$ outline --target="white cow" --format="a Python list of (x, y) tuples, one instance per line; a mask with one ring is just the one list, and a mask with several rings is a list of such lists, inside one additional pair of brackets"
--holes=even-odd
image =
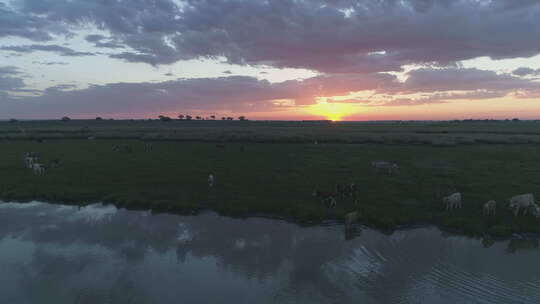
[(33, 165), (37, 160), (37, 157), (31, 156), (26, 156), (24, 160), (25, 160), (26, 167), (31, 169)]
[(213, 174), (209, 174), (208, 178), (207, 182), (208, 180), (208, 185), (211, 189), (213, 187), (215, 179)]
[(496, 214), (496, 201), (492, 200), (490, 200), (484, 204), (483, 207), (483, 211), (484, 215)]
[(353, 211), (355, 212), (350, 212), (345, 215), (345, 227), (346, 229), (350, 229), (352, 226), (352, 224), (358, 220), (359, 214), (357, 211)]
[(333, 197), (329, 197), (328, 200), (328, 206), (331, 207), (336, 207), (337, 203), (336, 199)]
[(462, 207), (462, 198), (461, 193), (457, 192), (445, 197), (444, 196), (442, 200), (443, 202), (446, 206), (446, 210), (448, 210)]
[(523, 194), (511, 197), (508, 201), (509, 203), (509, 207), (513, 210), (514, 216), (518, 215), (521, 208), (523, 210), (523, 214), (526, 215), (528, 210), (532, 207), (535, 202), (534, 197), (532, 193), (526, 193), (528, 194)]
[(45, 169), (44, 165), (37, 163), (33, 163), (32, 168), (34, 174), (39, 175), (44, 175), (45, 173)]
[(540, 206), (539, 206), (535, 203), (533, 203), (531, 209), (532, 209), (532, 213), (536, 218), (540, 218)]
[(372, 167), (378, 170), (383, 170), (387, 171), (388, 174), (391, 174), (396, 171), (399, 170), (399, 166), (395, 163), (387, 161), (372, 161), (371, 164)]

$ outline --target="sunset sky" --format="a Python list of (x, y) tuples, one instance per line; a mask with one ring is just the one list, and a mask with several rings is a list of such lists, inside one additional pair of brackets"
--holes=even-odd
[(23, 119), (58, 118), (65, 115), (75, 118), (113, 117), (118, 118), (150, 118), (161, 114), (175, 117), (179, 114), (229, 116), (244, 115), (252, 119), (412, 120), (483, 118), (505, 118), (540, 119), (540, 1), (532, 0), (185, 0), (0, 0), (0, 119), (18, 118)]

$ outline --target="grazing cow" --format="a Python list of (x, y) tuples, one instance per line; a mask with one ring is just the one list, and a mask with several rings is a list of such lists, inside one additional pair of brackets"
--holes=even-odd
[(27, 168), (31, 169), (33, 165), (37, 160), (37, 157), (31, 156), (26, 156), (25, 159), (25, 163)]
[(526, 193), (528, 194), (523, 194), (511, 197), (508, 201), (509, 203), (509, 207), (513, 210), (514, 216), (518, 215), (521, 208), (523, 210), (523, 214), (526, 215), (527, 214), (527, 210), (531, 208), (535, 202), (534, 197), (532, 193)]
[(337, 202), (335, 198), (336, 197), (336, 193), (332, 192), (327, 192), (315, 190), (312, 195), (316, 197), (322, 198), (321, 199), (323, 203), (327, 203), (329, 207), (335, 207), (337, 204)]
[(121, 144), (123, 145), (113, 145), (112, 150), (112, 151), (119, 152), (128, 153), (132, 152), (132, 150), (131, 146), (126, 144)]
[(356, 199), (356, 197), (358, 193), (358, 185), (355, 183), (351, 183), (349, 186), (349, 193), (352, 198)]
[(209, 174), (207, 181), (208, 181), (208, 185), (211, 189), (214, 185), (215, 179), (213, 174)]
[(531, 207), (531, 209), (532, 215), (536, 217), (536, 218), (540, 218), (540, 206), (539, 206), (535, 203), (533, 203)]
[(27, 157), (37, 157), (39, 156), (37, 152), (28, 152), (24, 155)]
[(336, 207), (337, 203), (336, 199), (333, 197), (329, 197), (326, 201), (329, 207)]
[(45, 169), (44, 165), (37, 163), (33, 163), (32, 168), (34, 174), (39, 175), (44, 175), (45, 173)]
[(442, 200), (443, 202), (446, 206), (446, 210), (448, 210), (462, 207), (462, 200), (461, 193), (457, 192), (445, 197), (444, 196)]
[(353, 211), (355, 212), (350, 212), (345, 215), (345, 227), (346, 229), (350, 229), (352, 226), (352, 224), (358, 220), (359, 214), (357, 211)]
[(335, 191), (336, 195), (342, 197), (346, 195), (346, 190), (347, 186), (343, 184), (337, 183), (336, 183), (335, 187)]
[(484, 204), (483, 207), (483, 211), (484, 215), (488, 215), (492, 214), (495, 215), (496, 211), (496, 201), (494, 200), (490, 200)]
[(371, 166), (377, 170), (381, 170), (385, 171), (390, 175), (393, 173), (398, 171), (399, 170), (399, 166), (395, 163), (387, 161), (372, 161), (371, 164)]
[(50, 167), (53, 168), (59, 168), (61, 165), (61, 160), (59, 159), (53, 159), (50, 163)]
[(344, 197), (353, 197), (353, 199), (356, 195), (357, 189), (357, 185), (354, 183), (347, 184), (343, 184), (337, 183), (335, 187), (335, 191), (337, 196)]

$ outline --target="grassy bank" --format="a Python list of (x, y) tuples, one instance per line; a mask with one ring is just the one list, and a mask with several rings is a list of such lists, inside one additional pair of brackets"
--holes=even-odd
[[(475, 132), (478, 128), (467, 129), (466, 124), (455, 124), (453, 128), (434, 125), (411, 125), (406, 133), (401, 125), (342, 125), (287, 123), (250, 123), (193, 122), (183, 123), (139, 122), (55, 122), (0, 124), (0, 194), (2, 200), (40, 200), (80, 203), (98, 201), (112, 202), (120, 206), (178, 212), (189, 212), (203, 208), (210, 208), (226, 214), (245, 215), (259, 212), (289, 216), (301, 221), (316, 221), (342, 217), (345, 212), (360, 210), (361, 221), (379, 228), (388, 229), (412, 223), (432, 223), (471, 234), (488, 233), (495, 236), (504, 236), (514, 232), (540, 232), (540, 221), (527, 215), (515, 218), (502, 205), (503, 200), (513, 195), (530, 192), (540, 195), (540, 146), (533, 144), (506, 144), (475, 141), (464, 144), (434, 144), (431, 140), (448, 143), (446, 136), (494, 136), (493, 132)], [(340, 199), (335, 209), (328, 210), (319, 200), (311, 195), (314, 190), (333, 191), (334, 183), (354, 182), (360, 185), (360, 204), (356, 207), (350, 199)], [(41, 155), (41, 163), (60, 158), (62, 166), (48, 171), (45, 176), (36, 176), (24, 167), (23, 154), (34, 150)], [(527, 123), (492, 123), (498, 137), (535, 136), (536, 124), (531, 122), (526, 129)], [(393, 144), (372, 142), (353, 144), (339, 141), (352, 133), (379, 139), (385, 135), (406, 138), (412, 134), (418, 138), (418, 142), (397, 141)], [(461, 191), (464, 198), (463, 209), (445, 213), (440, 197), (452, 191)], [(368, 164), (373, 160), (393, 160), (401, 166), (400, 174), (390, 176), (373, 171)], [(492, 198), (499, 202), (496, 216), (488, 217), (482, 216), (481, 204)], [(129, 153), (112, 151), (114, 144), (126, 144), (134, 149)], [(216, 177), (216, 187), (210, 191), (205, 180), (211, 171)], [(299, 136), (300, 141), (263, 140), (270, 136), (277, 138)], [(246, 132), (260, 139), (250, 141), (233, 137)], [(153, 151), (145, 153), (143, 140), (153, 139)], [(117, 132), (117, 138), (100, 136), (100, 134)], [(225, 149), (217, 149), (215, 142), (225, 142)], [(311, 140), (325, 138), (322, 144), (314, 145)], [(200, 139), (191, 133), (196, 128)], [(16, 133), (23, 138), (11, 138)], [(182, 138), (173, 141), (172, 135)], [(96, 140), (84, 139), (92, 135)]]

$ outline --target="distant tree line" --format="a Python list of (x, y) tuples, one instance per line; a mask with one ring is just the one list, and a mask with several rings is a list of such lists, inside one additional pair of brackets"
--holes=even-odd
[[(177, 116), (177, 120), (215, 120), (218, 118), (214, 115), (211, 115), (206, 117), (200, 116), (196, 116), (194, 117), (188, 114), (181, 114)], [(158, 115), (158, 120), (166, 122), (174, 120), (174, 119), (169, 116), (162, 115)], [(221, 117), (221, 120), (225, 121), (231, 121), (235, 119), (234, 117)], [(61, 118), (61, 121), (67, 122), (72, 120), (69, 117), (65, 116)], [(248, 119), (244, 116), (239, 116), (237, 119), (240, 121), (247, 121)], [(97, 121), (102, 121), (105, 119), (99, 116), (94, 119)], [(17, 120), (11, 118), (10, 122), (17, 122)], [(112, 118), (108, 120), (114, 120)], [(132, 118), (131, 121), (135, 121)], [(153, 119), (148, 119), (151, 120)]]
[[(179, 120), (189, 120), (187, 121), (196, 120), (216, 120), (216, 116), (215, 115), (205, 116), (207, 117), (200, 116), (196, 116), (194, 117), (188, 114), (181, 114), (177, 116), (178, 121)], [(161, 121), (169, 121), (173, 120), (170, 116), (159, 115), (158, 118)], [(234, 117), (227, 117), (223, 116), (225, 117), (221, 117), (221, 120), (226, 121), (231, 121), (235, 119)], [(239, 116), (237, 119), (240, 121), (245, 121), (248, 119), (244, 116)]]

